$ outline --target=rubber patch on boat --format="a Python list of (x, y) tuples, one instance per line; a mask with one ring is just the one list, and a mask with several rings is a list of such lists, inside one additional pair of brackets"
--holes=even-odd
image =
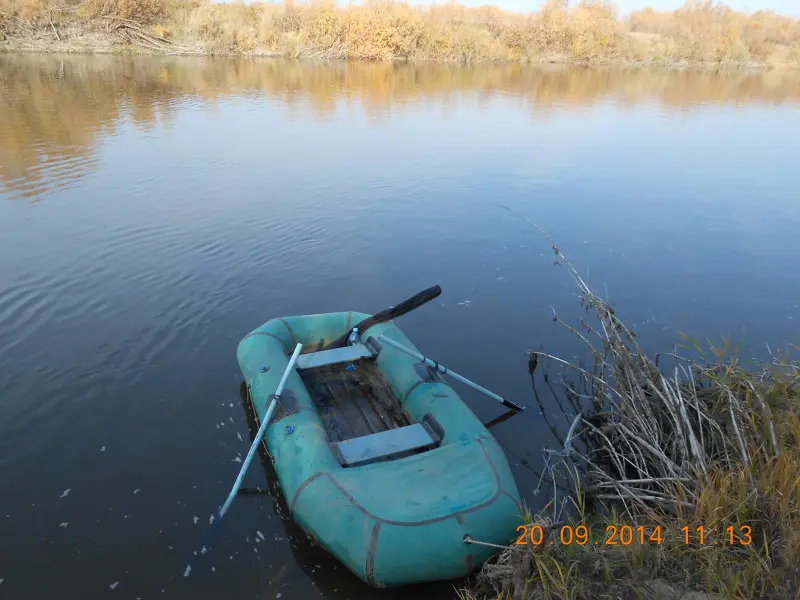
[(299, 412), (297, 396), (289, 389), (284, 389), (278, 402), (271, 422), (273, 423), (281, 420), (289, 416)]

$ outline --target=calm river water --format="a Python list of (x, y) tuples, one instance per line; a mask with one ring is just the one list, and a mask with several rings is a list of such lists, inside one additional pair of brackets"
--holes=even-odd
[[(669, 350), (680, 334), (743, 341), (745, 355), (757, 357), (800, 337), (800, 168), (800, 79), (779, 74), (727, 75), (601, 70), (423, 66), (198, 59), (0, 55), (0, 598), (192, 598), (441, 598), (452, 594), (452, 583), (396, 591), (372, 592), (298, 534), (270, 495), (238, 498), (212, 549), (185, 579), (183, 573), (237, 472), (249, 441), (235, 348), (242, 335), (274, 316), (345, 310), (377, 311), (435, 283), (445, 291), (437, 301), (402, 319), (402, 328), (426, 353), (466, 376), (523, 403), (532, 403), (526, 351), (538, 347), (571, 359), (580, 347), (552, 318), (552, 307), (574, 323), (583, 312), (565, 269), (554, 266), (550, 242), (503, 205), (545, 228), (650, 350)], [(541, 420), (514, 418), (491, 430), (506, 449), (521, 491), (535, 508), (541, 449), (552, 440)], [(487, 422), (503, 411), (484, 398), (464, 392), (465, 401)], [(264, 463), (256, 463), (244, 485), (263, 486), (271, 475)]]

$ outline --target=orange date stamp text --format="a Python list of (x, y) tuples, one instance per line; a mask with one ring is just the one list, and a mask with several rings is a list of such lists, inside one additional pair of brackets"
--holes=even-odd
[(660, 524), (651, 527), (624, 525), (607, 525), (604, 531), (591, 530), (588, 525), (566, 525), (548, 530), (538, 524), (518, 525), (515, 545), (528, 545), (539, 546), (543, 544), (553, 545), (557, 543), (564, 545), (590, 545), (623, 546), (651, 544), (660, 545), (665, 541), (668, 533), (672, 533), (676, 542), (688, 545), (714, 545), (747, 546), (752, 544), (752, 528), (748, 525), (729, 526), (725, 527), (684, 526), (675, 532), (666, 532)]

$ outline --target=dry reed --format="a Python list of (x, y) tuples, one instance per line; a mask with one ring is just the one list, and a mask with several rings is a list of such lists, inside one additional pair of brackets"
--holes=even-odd
[[(477, 590), (461, 592), (463, 598), (494, 597), (509, 599), (631, 597), (682, 598), (799, 598), (800, 590), (800, 364), (776, 355), (769, 364), (748, 370), (726, 344), (692, 361), (672, 352), (651, 360), (607, 302), (596, 296), (559, 248), (553, 244), (558, 263), (564, 265), (578, 286), (584, 307), (596, 320), (582, 319), (578, 328), (557, 319), (591, 351), (593, 366), (582, 367), (541, 352), (531, 354), (531, 372), (541, 363), (566, 368), (554, 377), (549, 367), (546, 382), (571, 423), (560, 448), (545, 450), (547, 468), (544, 478), (554, 492), (550, 503), (535, 515), (526, 515), (527, 523), (539, 525), (549, 535), (542, 544), (512, 545), (483, 569)], [(581, 525), (586, 527), (586, 543), (579, 544), (575, 535)], [(621, 531), (626, 525), (633, 534), (625, 544)], [(688, 339), (690, 347), (702, 353), (702, 346)], [(542, 399), (534, 385), (537, 402)]]

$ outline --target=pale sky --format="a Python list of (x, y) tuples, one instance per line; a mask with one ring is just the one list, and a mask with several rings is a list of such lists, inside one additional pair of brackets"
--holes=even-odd
[[(725, 0), (720, 3), (726, 4), (734, 9), (751, 13), (760, 10), (771, 10), (778, 13), (800, 18), (800, 0)], [(492, 5), (508, 11), (527, 13), (537, 9), (545, 0), (456, 0), (457, 3), (469, 6), (475, 6)], [(646, 7), (651, 7), (657, 10), (673, 10), (683, 5), (686, 0), (611, 0), (619, 9), (622, 14)], [(429, 5), (434, 4), (443, 4), (448, 0), (407, 0), (413, 4)], [(358, 2), (360, 0), (336, 0), (343, 5), (351, 1)], [(269, 2), (281, 2), (284, 0), (259, 0)], [(572, 5), (580, 0), (571, 0)], [(215, 0), (224, 2), (233, 0)], [(251, 0), (242, 0), (246, 3)], [(719, 4), (719, 0), (714, 0)]]
[[(735, 9), (753, 12), (763, 9), (794, 16), (800, 16), (800, 0), (728, 0), (724, 3)], [(494, 5), (506, 10), (526, 13), (537, 8), (544, 0), (458, 0), (459, 3), (469, 6)], [(615, 0), (614, 2), (623, 13), (649, 6), (655, 9), (672, 10), (683, 5), (684, 0)], [(443, 3), (443, 0), (412, 0), (412, 2), (422, 4)]]

